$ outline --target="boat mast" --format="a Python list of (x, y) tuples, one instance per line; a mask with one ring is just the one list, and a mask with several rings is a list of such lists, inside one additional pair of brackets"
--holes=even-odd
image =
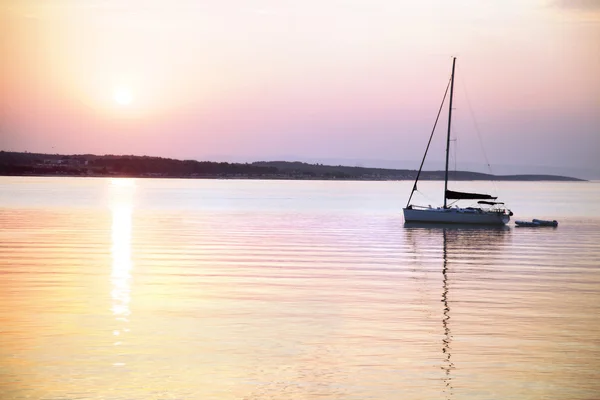
[(453, 98), (453, 91), (454, 81), (455, 67), (456, 57), (453, 57), (452, 70), (450, 91), (449, 108), (448, 126), (447, 133), (446, 157), (445, 164), (445, 174), (444, 197), (444, 209), (447, 208), (447, 200), (446, 195), (448, 184), (448, 177), (449, 155), (450, 140), (451, 128), (452, 106)]

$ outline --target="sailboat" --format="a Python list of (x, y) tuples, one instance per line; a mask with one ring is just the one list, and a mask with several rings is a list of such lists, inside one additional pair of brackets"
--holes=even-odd
[[(455, 74), (456, 59), (454, 56), (452, 64), (452, 72), (449, 84), (450, 89), (446, 149), (443, 207), (420, 206), (411, 204), (412, 196), (417, 189), (417, 185), (429, 147), (447, 95), (448, 86), (441, 105), (422, 161), (406, 206), (403, 210), (405, 222), (463, 224), (498, 225), (503, 225), (508, 223), (513, 213), (505, 207), (503, 202), (496, 202), (497, 198), (488, 194), (461, 192), (448, 190), (448, 174), (450, 139), (452, 116), (452, 108)], [(478, 200), (476, 206), (462, 207), (453, 204), (459, 200)], [(450, 205), (448, 200), (454, 201)]]

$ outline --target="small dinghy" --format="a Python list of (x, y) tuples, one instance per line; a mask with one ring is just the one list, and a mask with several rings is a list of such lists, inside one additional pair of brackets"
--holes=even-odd
[(548, 220), (532, 219), (532, 221), (518, 221), (520, 220), (515, 221), (516, 226), (521, 227), (557, 227), (559, 223), (555, 220)]
[(541, 226), (545, 226), (556, 227), (558, 226), (558, 222), (555, 220), (549, 221), (551, 220), (545, 220), (533, 219), (532, 222), (535, 223), (539, 224)]

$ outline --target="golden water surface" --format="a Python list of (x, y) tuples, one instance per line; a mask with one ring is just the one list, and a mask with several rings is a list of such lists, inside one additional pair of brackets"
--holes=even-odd
[[(412, 183), (384, 182), (289, 182), (0, 177), (0, 399), (509, 399), (589, 399), (600, 398), (600, 215), (573, 210), (600, 193), (598, 183), (570, 184), (535, 183), (542, 202), (536, 205), (521, 200), (521, 208), (559, 219), (559, 228), (528, 228), (480, 229), (403, 226), (401, 208)], [(517, 201), (525, 185), (504, 188)], [(575, 195), (570, 203), (562, 195), (567, 189)]]

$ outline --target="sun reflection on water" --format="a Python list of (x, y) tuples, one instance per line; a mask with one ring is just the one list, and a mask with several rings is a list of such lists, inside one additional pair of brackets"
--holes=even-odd
[[(112, 313), (118, 323), (113, 332), (116, 340), (113, 345), (121, 345), (123, 341), (123, 334), (129, 332), (129, 323), (131, 295), (131, 282), (133, 265), (131, 255), (132, 217), (132, 199), (136, 183), (131, 179), (112, 179), (110, 189), (110, 206), (112, 213), (111, 239), (112, 243), (111, 251), (112, 259), (111, 284)], [(113, 365), (125, 365), (122, 363), (116, 363)]]

